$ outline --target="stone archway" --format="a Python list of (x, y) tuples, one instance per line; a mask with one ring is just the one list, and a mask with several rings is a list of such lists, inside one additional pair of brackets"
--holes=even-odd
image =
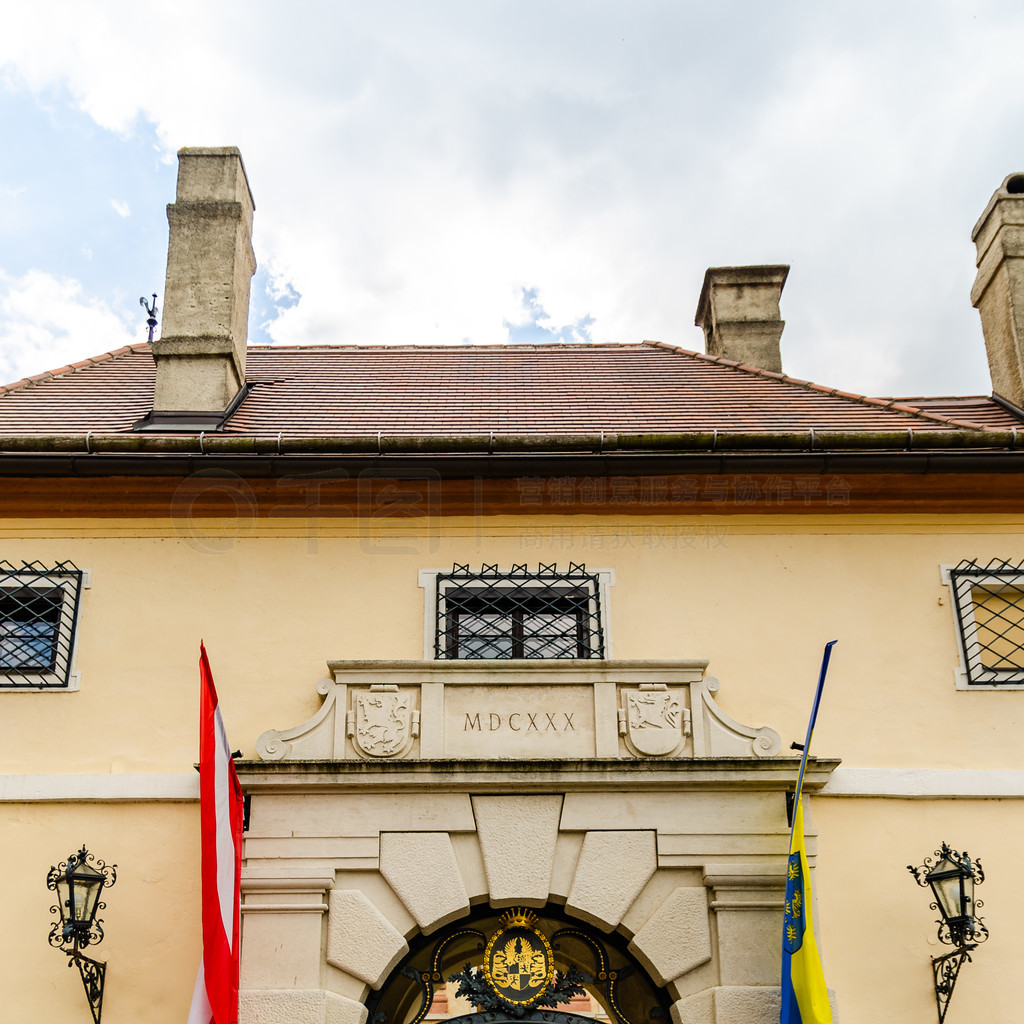
[[(469, 1012), (448, 1019), (448, 1024), (568, 1024), (592, 1024), (595, 1017), (607, 1019), (612, 1024), (668, 1024), (671, 1000), (630, 952), (621, 936), (603, 933), (554, 904), (531, 911), (535, 927), (550, 941), (555, 969), (563, 976), (573, 968), (582, 975), (583, 996), (569, 1001), (550, 1000), (555, 1005), (517, 1009), (507, 1014), (500, 1010)], [(503, 911), (483, 905), (464, 918), (427, 936), (421, 935), (410, 941), (410, 951), (379, 989), (372, 991), (366, 1000), (367, 1018), (374, 1024), (424, 1024), (439, 993), (450, 998), (463, 971), (480, 969), (487, 939), (502, 927)]]
[[(420, 943), (463, 923), (516, 906), (563, 915), (622, 947), (670, 1003), (674, 1024), (721, 1024), (778, 1017), (782, 913), (789, 834), (786, 804), (797, 766), (794, 758), (774, 758), (780, 739), (771, 729), (740, 726), (712, 698), (719, 687), (698, 662), (608, 662), (593, 664), (331, 663), (333, 677), (317, 688), (325, 703), (310, 720), (289, 730), (269, 730), (257, 744), (263, 761), (237, 764), (244, 790), (253, 800), (243, 854), (241, 1024), (385, 1024), (367, 1013), (373, 999)], [(589, 744), (588, 753), (551, 739), (548, 758), (507, 747), (465, 748), (470, 724), (510, 694), (576, 715)], [(352, 744), (360, 694), (409, 691), (418, 746), (392, 757), (374, 757)], [(629, 711), (649, 695), (687, 711), (676, 719), (683, 747), (669, 756), (637, 755), (646, 745), (629, 736), (646, 721)], [(804, 779), (805, 794), (823, 785), (836, 762), (815, 762)], [(817, 845), (810, 829), (807, 844), (812, 865)], [(397, 1011), (388, 1024), (407, 1023)]]

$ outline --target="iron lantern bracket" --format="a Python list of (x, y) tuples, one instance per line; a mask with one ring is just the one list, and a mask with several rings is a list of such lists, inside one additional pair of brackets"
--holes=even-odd
[[(77, 966), (95, 1024), (100, 1024), (107, 964), (82, 954), (81, 949), (101, 942), (104, 936), (101, 919), (96, 915), (107, 906), (100, 898), (103, 889), (112, 886), (116, 880), (116, 867), (94, 857), (84, 845), (57, 866), (50, 868), (46, 880), (47, 889), (57, 894), (57, 902), (49, 911), (58, 916), (51, 924), (48, 943), (68, 956), (67, 966)], [(87, 894), (82, 898), (83, 875)]]
[(62, 951), (68, 956), (68, 964), (69, 968), (74, 963), (78, 968), (95, 1024), (100, 1024), (106, 971), (107, 964), (91, 958), (80, 953), (77, 946), (73, 949), (66, 949)]
[(939, 1024), (943, 1024), (946, 1014), (961, 967), (966, 962), (973, 962), (969, 952), (976, 948), (976, 944), (968, 944), (960, 947), (942, 956), (931, 958), (939, 1021)]
[[(972, 960), (970, 953), (988, 938), (988, 929), (975, 912), (985, 904), (974, 896), (974, 887), (984, 882), (985, 876), (980, 861), (971, 859), (966, 850), (961, 854), (943, 842), (932, 858), (927, 856), (921, 866), (908, 865), (908, 870), (920, 887), (931, 887), (934, 899), (929, 908), (939, 911), (937, 940), (954, 947), (949, 953), (931, 959), (939, 1024), (943, 1024), (961, 967)], [(955, 880), (959, 883), (953, 899), (942, 888), (942, 884)]]

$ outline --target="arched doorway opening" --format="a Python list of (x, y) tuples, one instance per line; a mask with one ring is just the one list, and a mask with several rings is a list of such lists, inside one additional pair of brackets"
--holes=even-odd
[(456, 975), (481, 971), (489, 938), (503, 927), (502, 917), (508, 911), (482, 906), (471, 915), (432, 934), (410, 940), (410, 952), (377, 991), (372, 992), (366, 1001), (369, 1024), (500, 1024), (504, 1021), (522, 1024), (668, 1024), (670, 999), (628, 952), (624, 938), (613, 934), (606, 934), (568, 915), (558, 906), (553, 904), (533, 911), (536, 929), (548, 939), (557, 974), (564, 977), (574, 966), (582, 975), (583, 994), (549, 1006), (483, 1008), (457, 995), (461, 984)]

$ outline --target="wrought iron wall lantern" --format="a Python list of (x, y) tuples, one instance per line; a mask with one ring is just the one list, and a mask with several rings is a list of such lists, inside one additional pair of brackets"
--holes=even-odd
[(939, 850), (917, 867), (908, 864), (908, 869), (921, 887), (930, 887), (934, 900), (929, 906), (940, 913), (937, 936), (940, 941), (957, 948), (942, 956), (932, 958), (933, 975), (940, 1024), (944, 1021), (961, 966), (971, 960), (970, 952), (988, 938), (988, 931), (975, 911), (984, 904), (974, 898), (974, 887), (984, 881), (984, 872), (979, 861), (971, 859), (966, 850), (961, 854), (943, 842)]
[(99, 899), (103, 888), (112, 886), (116, 880), (116, 867), (95, 858), (84, 846), (68, 856), (67, 860), (50, 869), (46, 879), (48, 889), (57, 893), (57, 903), (49, 911), (59, 915), (52, 924), (48, 940), (51, 946), (58, 948), (68, 957), (68, 967), (75, 963), (80, 973), (95, 1024), (100, 1024), (106, 965), (81, 953), (81, 949), (99, 943), (103, 937), (102, 920), (95, 915), (107, 905)]

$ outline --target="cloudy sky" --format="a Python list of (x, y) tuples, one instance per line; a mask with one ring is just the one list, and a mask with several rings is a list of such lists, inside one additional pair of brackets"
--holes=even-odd
[(267, 0), (5, 4), (0, 65), (0, 380), (9, 381), (146, 337), (139, 295), (162, 294), (167, 232), (165, 204), (173, 200), (177, 147), (237, 144), (243, 153), (257, 206), (250, 341), (265, 343), (418, 343), (660, 340), (700, 350), (693, 314), (706, 266), (786, 262), (793, 266), (782, 301), (784, 370), (797, 376), (872, 394), (987, 393), (990, 389), (979, 322), (968, 297), (974, 274), (973, 224), (1004, 176), (1024, 169), (1024, 6), (1017, 0), (782, 1), (392, 0), (276, 3)]

